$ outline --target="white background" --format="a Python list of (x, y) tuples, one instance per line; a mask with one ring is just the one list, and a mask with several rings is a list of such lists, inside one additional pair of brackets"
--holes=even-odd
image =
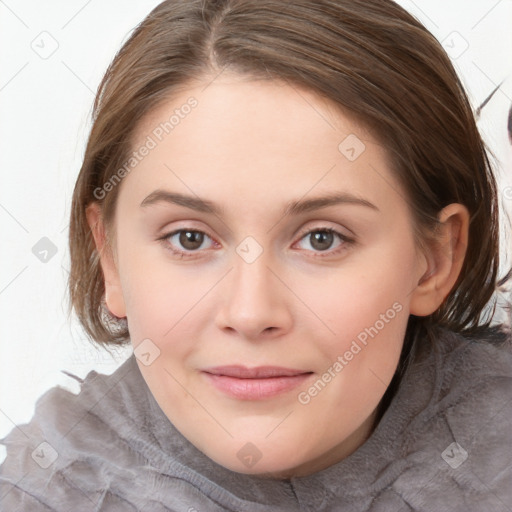
[[(91, 368), (106, 373), (113, 371), (129, 352), (116, 352), (113, 356), (89, 343), (76, 320), (67, 317), (66, 281), (69, 258), (67, 246), (68, 224), (72, 191), (80, 166), (89, 126), (89, 116), (96, 88), (108, 64), (129, 33), (159, 1), (153, 0), (54, 0), (44, 3), (34, 0), (0, 0), (0, 139), (2, 146), (0, 153), (0, 220), (2, 256), (0, 278), (0, 436), (30, 419), (36, 399), (47, 389), (58, 384), (75, 391), (77, 383), (60, 372), (64, 369), (83, 377)], [(453, 60), (476, 108), (501, 80), (506, 81), (485, 108), (479, 124), (487, 141), (501, 161), (500, 173), (501, 193), (512, 184), (512, 149), (506, 135), (507, 115), (512, 99), (512, 0), (400, 0), (401, 4), (420, 19), (438, 39), (452, 44)], [(46, 263), (40, 262), (31, 249), (42, 237), (49, 237), (58, 252)], [(51, 56), (37, 54), (52, 49), (57, 47)], [(505, 203), (510, 210), (512, 200)]]

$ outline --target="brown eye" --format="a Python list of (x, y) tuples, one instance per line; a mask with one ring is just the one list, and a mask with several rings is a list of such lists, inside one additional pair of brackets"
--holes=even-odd
[(309, 234), (310, 239), (310, 243), (313, 248), (319, 251), (323, 251), (329, 249), (332, 245), (334, 240), (334, 236), (332, 232), (326, 231), (316, 231)]
[(309, 252), (318, 257), (323, 256), (333, 256), (337, 254), (355, 243), (354, 239), (342, 234), (333, 228), (327, 227), (318, 228), (316, 229), (311, 229), (303, 233), (298, 243), (299, 248), (304, 249)]
[(196, 231), (181, 230), (179, 237), (179, 242), (184, 249), (189, 250), (195, 250), (199, 248), (202, 244), (204, 240), (204, 233)]
[[(193, 230), (184, 228), (186, 229), (179, 229), (165, 235), (158, 240), (164, 241), (167, 247), (177, 254), (184, 256), (190, 254), (203, 252), (202, 249), (210, 249), (214, 244), (213, 240), (205, 233), (197, 230)], [(208, 246), (208, 239), (210, 242), (210, 246)]]

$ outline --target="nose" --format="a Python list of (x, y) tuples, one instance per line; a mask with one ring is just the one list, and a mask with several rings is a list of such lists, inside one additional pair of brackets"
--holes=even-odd
[(291, 299), (290, 295), (282, 281), (277, 275), (276, 271), (271, 268), (264, 252), (260, 257), (251, 263), (246, 262), (242, 258), (235, 254), (234, 259), (234, 267), (224, 284), (221, 294), (220, 304), (217, 314), (217, 327), (224, 331), (236, 332), (243, 338), (254, 340), (261, 339), (267, 339), (280, 336), (291, 328), (292, 316), (289, 303)]

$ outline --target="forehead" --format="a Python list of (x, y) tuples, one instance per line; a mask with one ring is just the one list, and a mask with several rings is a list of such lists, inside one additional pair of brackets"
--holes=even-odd
[[(204, 144), (214, 137), (224, 134), (231, 135), (248, 133), (261, 139), (268, 135), (267, 139), (276, 145), (286, 143), (285, 135), (306, 147), (324, 138), (323, 133), (337, 131), (339, 135), (357, 132), (359, 137), (378, 143), (377, 138), (373, 136), (367, 128), (352, 115), (325, 97), (294, 84), (280, 80), (256, 80), (236, 74), (222, 74), (211, 81), (207, 78), (182, 85), (179, 90), (145, 114), (135, 129), (132, 139), (134, 146), (139, 145), (149, 133), (156, 132), (157, 139), (187, 131), (188, 124), (196, 136), (209, 134), (201, 140)], [(192, 109), (188, 105), (192, 101), (196, 104)], [(163, 133), (157, 129), (163, 127)], [(279, 120), (277, 124), (272, 122)]]
[(176, 188), (205, 197), (215, 196), (235, 206), (237, 197), (251, 198), (266, 197), (277, 201), (295, 199), (312, 191), (350, 190), (377, 202), (388, 193), (397, 194), (398, 185), (390, 173), (385, 150), (363, 126), (344, 114), (327, 100), (311, 92), (283, 82), (257, 81), (228, 76), (210, 83), (194, 84), (160, 104), (143, 118), (135, 131), (133, 147), (135, 152), (151, 139), (151, 148), (125, 180), (135, 185), (140, 195), (150, 193), (156, 187)]

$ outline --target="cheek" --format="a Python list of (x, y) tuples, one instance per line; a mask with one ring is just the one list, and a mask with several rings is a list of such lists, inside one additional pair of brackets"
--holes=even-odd
[(310, 277), (305, 278), (301, 285), (302, 293), (308, 299), (308, 304), (317, 316), (324, 322), (325, 341), (332, 340), (327, 344), (337, 350), (346, 349), (346, 344), (358, 337), (364, 342), (365, 332), (376, 325), (379, 332), (388, 332), (391, 337), (396, 331), (401, 332), (403, 324), (407, 322), (408, 302), (411, 291), (411, 277), (414, 266), (414, 253), (412, 247), (408, 249), (405, 244), (386, 243), (353, 254), (347, 262), (317, 278), (314, 285)]
[(414, 253), (412, 245), (407, 246), (408, 240), (400, 244), (386, 243), (361, 252), (348, 264), (326, 278), (322, 289), (310, 288), (314, 292), (309, 294), (311, 307), (333, 332), (325, 331), (326, 335), (319, 337), (318, 346), (322, 352), (325, 363), (326, 379), (331, 381), (316, 404), (320, 411), (329, 404), (337, 404), (338, 410), (367, 411), (375, 407), (385, 391), (395, 371), (402, 347), (409, 314), (408, 299), (411, 289), (411, 274), (414, 264)]
[(335, 336), (320, 338), (316, 348), (322, 352), (324, 364), (318, 375), (318, 380), (299, 397), (299, 404), (306, 404), (305, 409), (310, 416), (315, 417), (318, 425), (328, 439), (335, 439), (341, 436), (350, 434), (377, 406), (389, 385), (397, 367), (403, 343), (408, 317), (408, 309), (397, 299), (399, 290), (387, 288), (378, 289), (374, 286), (363, 286), (360, 279), (358, 283), (359, 298), (350, 293), (350, 281), (337, 303), (343, 307), (334, 312), (335, 305), (331, 302), (331, 327), (336, 332)]
[(193, 315), (196, 320), (195, 309), (208, 287), (208, 275), (202, 277), (189, 268), (172, 263), (166, 256), (164, 250), (157, 247), (136, 250), (125, 250), (122, 262), (121, 273), (123, 277), (122, 284), (125, 301), (130, 332), (134, 345), (138, 339), (150, 338), (160, 346), (165, 344), (165, 339), (173, 337), (187, 322), (189, 314)]

